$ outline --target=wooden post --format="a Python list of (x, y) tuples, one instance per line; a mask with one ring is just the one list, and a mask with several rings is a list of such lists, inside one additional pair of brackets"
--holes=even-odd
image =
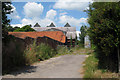
[(118, 72), (120, 76), (120, 56), (119, 45), (118, 46)]
[(2, 2), (0, 0), (0, 80), (2, 77)]

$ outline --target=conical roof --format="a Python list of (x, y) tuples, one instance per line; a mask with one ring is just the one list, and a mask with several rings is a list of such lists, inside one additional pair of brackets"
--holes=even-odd
[(55, 26), (52, 22), (49, 27), (55, 27)]
[(67, 24), (63, 27), (72, 27), (68, 24), (70, 23), (65, 23)]
[(33, 26), (36, 27), (42, 27), (37, 23)]

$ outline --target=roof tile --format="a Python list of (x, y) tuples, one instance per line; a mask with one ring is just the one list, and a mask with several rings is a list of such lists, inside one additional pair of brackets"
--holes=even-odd
[(63, 32), (59, 31), (42, 31), (40, 32), (9, 32), (9, 35), (14, 35), (12, 36), (18, 37), (24, 39), (27, 37), (35, 38), (40, 37), (44, 37), (45, 36), (58, 41), (64, 43), (65, 43), (66, 39), (66, 37)]

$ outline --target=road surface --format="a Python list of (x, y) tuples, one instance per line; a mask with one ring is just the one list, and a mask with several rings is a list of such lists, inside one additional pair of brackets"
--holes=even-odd
[(48, 60), (43, 61), (38, 63), (36, 63), (28, 67), (26, 67), (20, 70), (7, 75), (4, 75), (3, 78), (82, 78), (83, 76), (82, 72), (81, 74), (83, 66), (83, 62), (85, 61), (86, 55), (82, 55), (76, 54), (78, 55), (65, 55), (57, 57), (52, 58)]

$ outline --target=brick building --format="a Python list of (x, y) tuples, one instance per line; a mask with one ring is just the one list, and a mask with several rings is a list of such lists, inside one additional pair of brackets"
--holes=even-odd
[(75, 39), (77, 35), (76, 32), (76, 27), (71, 27), (69, 23), (66, 23), (64, 27), (55, 27), (55, 26), (52, 22), (49, 26), (45, 27), (34, 27), (32, 28), (38, 32), (45, 31), (50, 31), (48, 32), (53, 31), (59, 31), (63, 32), (66, 37), (66, 44), (69, 48), (71, 41), (70, 40), (72, 37), (72, 43), (74, 47), (75, 43)]
[(63, 32), (59, 31), (43, 31), (39, 32), (9, 32), (9, 35), (12, 35), (19, 38), (24, 40), (26, 44), (27, 45), (28, 45), (32, 43), (35, 38), (37, 43), (37, 44), (44, 43), (49, 44), (51, 47), (56, 48), (58, 44), (59, 45), (65, 45), (66, 43), (66, 37)]

